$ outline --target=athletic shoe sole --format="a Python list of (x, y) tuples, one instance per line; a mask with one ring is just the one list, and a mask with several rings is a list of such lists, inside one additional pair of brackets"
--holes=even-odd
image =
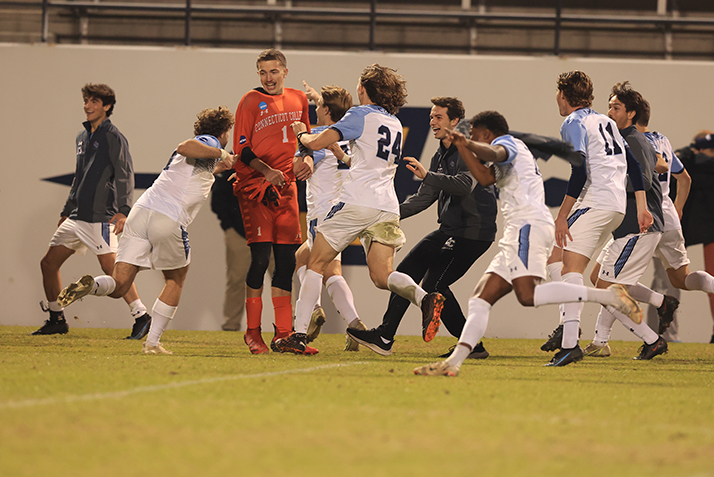
[(94, 278), (90, 275), (85, 275), (76, 282), (73, 283), (61, 291), (57, 299), (58, 306), (65, 307), (89, 294), (91, 288), (94, 283)]

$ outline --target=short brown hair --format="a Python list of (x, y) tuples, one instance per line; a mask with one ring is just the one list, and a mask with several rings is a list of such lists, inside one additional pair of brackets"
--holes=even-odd
[(638, 125), (645, 127), (647, 127), (649, 124), (651, 114), (651, 110), (648, 100), (642, 99), (640, 116), (637, 122)]
[(395, 69), (381, 66), (378, 64), (372, 64), (364, 69), (360, 77), (360, 84), (364, 87), (367, 94), (373, 103), (386, 109), (391, 114), (396, 115), (401, 107), (406, 103), (407, 92), (406, 87), (406, 82), (401, 75), (397, 74)]
[(509, 128), (506, 118), (496, 111), (483, 111), (474, 116), (471, 120), (471, 127), (473, 128), (484, 127), (498, 137), (508, 134)]
[(465, 116), (465, 110), (463, 104), (459, 99), (451, 97), (432, 97), (430, 101), (433, 105), (446, 108), (447, 110), (447, 114), (450, 120), (457, 119), (463, 119)]
[(283, 67), (287, 68), (287, 61), (285, 55), (280, 51), (274, 48), (270, 48), (263, 51), (259, 54), (256, 63), (257, 70), (261, 68), (259, 66), (260, 62), (277, 60)]
[(635, 114), (632, 119), (632, 124), (637, 124), (639, 121), (642, 114), (644, 99), (641, 94), (633, 89), (629, 83), (629, 81), (625, 81), (621, 83), (617, 83), (612, 87), (610, 96), (609, 97), (610, 101), (615, 95), (620, 103), (624, 105), (627, 112), (635, 111)]
[(574, 71), (566, 72), (560, 74), (557, 81), (557, 89), (562, 92), (567, 102), (573, 107), (590, 107), (594, 98), (593, 91), (593, 85), (591, 80), (588, 75), (583, 72), (575, 69)]
[(230, 110), (224, 106), (220, 106), (216, 109), (212, 108), (207, 108), (201, 111), (197, 116), (198, 118), (194, 124), (194, 133), (196, 136), (201, 135), (210, 135), (218, 138), (233, 127), (234, 123), (234, 117)]
[(87, 83), (82, 89), (82, 95), (84, 100), (91, 98), (101, 99), (103, 106), (112, 105), (106, 113), (107, 118), (113, 113), (114, 106), (116, 103), (116, 97), (112, 88), (105, 84), (97, 84)]
[(323, 104), (329, 111), (332, 121), (338, 122), (353, 105), (353, 100), (351, 94), (345, 89), (341, 87), (333, 85), (329, 85), (321, 87), (321, 93)]

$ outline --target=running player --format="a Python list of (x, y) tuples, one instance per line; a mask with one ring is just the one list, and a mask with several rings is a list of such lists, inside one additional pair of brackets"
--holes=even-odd
[(357, 90), (360, 106), (351, 108), (343, 118), (319, 134), (308, 134), (305, 125), (299, 122), (293, 123), (293, 130), (302, 144), (313, 150), (320, 150), (337, 141), (351, 140), (353, 156), (349, 158), (350, 169), (344, 181), (339, 199), (318, 227), (296, 308), (295, 332), (285, 339), (277, 340), (275, 344), (280, 351), (301, 354), (312, 353), (306, 347), (306, 335), (311, 313), (321, 289), (324, 270), (330, 262), (356, 238), (360, 238), (366, 253), (370, 277), (378, 288), (393, 291), (421, 307), (423, 314), (438, 321), (444, 297), (437, 293), (428, 294), (407, 275), (394, 271), (392, 265), (395, 251), (405, 243), (405, 237), (399, 226), (399, 206), (393, 180), (401, 154), (403, 127), (395, 115), (406, 100), (406, 82), (393, 69), (374, 64), (364, 69), (359, 79)]
[(243, 339), (253, 354), (268, 353), (268, 349), (261, 335), (262, 296), (264, 276), (269, 264), (271, 249), (274, 257), (275, 267), (271, 284), (271, 293), (275, 316), (275, 337), (285, 337), (292, 331), (292, 308), (291, 301), (292, 277), (295, 270), (295, 253), (302, 242), (293, 160), (298, 141), (290, 130), (290, 124), (299, 120), (309, 129), (308, 105), (305, 93), (299, 90), (283, 87), (288, 73), (287, 62), (283, 53), (272, 48), (261, 52), (256, 63), (262, 87), (250, 91), (243, 96), (237, 108), (234, 136), (234, 152), (240, 158), (235, 167), (237, 177), (234, 190), (239, 199), (248, 244), (251, 250), (251, 262), (246, 281), (246, 307), (247, 329)]
[(179, 144), (161, 173), (151, 187), (138, 199), (127, 220), (123, 234), (119, 240), (118, 253), (112, 276), (85, 276), (61, 291), (58, 301), (64, 307), (87, 295), (122, 297), (133, 283), (137, 273), (142, 269), (154, 268), (163, 272), (165, 285), (153, 307), (151, 327), (143, 347), (144, 354), (171, 354), (158, 341), (176, 312), (191, 258), (187, 227), (194, 219), (208, 195), (214, 180), (214, 175), (232, 167), (236, 158), (224, 150), (234, 123), (233, 114), (225, 107), (201, 110), (194, 125), (195, 138), (189, 139)]

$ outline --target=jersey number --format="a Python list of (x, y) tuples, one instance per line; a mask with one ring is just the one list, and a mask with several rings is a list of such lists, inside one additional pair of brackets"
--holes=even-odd
[(282, 130), (283, 134), (283, 138), (282, 142), (284, 143), (288, 143), (287, 126), (288, 125), (284, 126), (283, 126)]
[(392, 143), (391, 132), (387, 126), (383, 125), (379, 127), (378, 132), (382, 137), (377, 141), (377, 157), (378, 157), (389, 162), (390, 148), (391, 144), (391, 153), (395, 156), (393, 162), (396, 164), (401, 158), (401, 148), (402, 136), (401, 131), (397, 133), (394, 143)]
[(614, 149), (609, 146), (608, 140), (603, 130), (602, 123), (599, 126), (599, 131), (603, 138), (605, 145), (606, 155), (610, 156), (614, 154), (618, 155), (622, 154), (622, 150), (615, 140), (613, 131), (611, 123), (607, 123), (607, 125), (605, 128), (609, 134), (610, 138), (611, 138)]

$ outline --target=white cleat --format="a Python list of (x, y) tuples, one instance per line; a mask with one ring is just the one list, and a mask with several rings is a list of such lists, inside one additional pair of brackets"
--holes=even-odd
[(148, 342), (143, 342), (143, 354), (160, 355), (174, 355), (171, 351), (166, 350), (160, 343), (154, 346), (149, 345)]
[(448, 364), (445, 360), (440, 362), (431, 364), (420, 367), (414, 369), (414, 375), (433, 376), (444, 376), (455, 377), (459, 375), (459, 370), (455, 366)]
[(72, 283), (61, 291), (58, 296), (57, 301), (58, 306), (62, 307), (66, 307), (71, 304), (89, 294), (94, 283), (94, 278), (90, 275), (85, 275), (76, 282)]
[(642, 310), (638, 304), (629, 294), (626, 287), (620, 284), (614, 284), (607, 287), (615, 294), (615, 299), (612, 305), (616, 310), (628, 316), (631, 320), (637, 324), (642, 323)]
[(591, 342), (583, 351), (584, 356), (601, 357), (609, 357), (611, 354), (611, 349), (608, 343), (601, 345), (594, 343), (596, 342)]

